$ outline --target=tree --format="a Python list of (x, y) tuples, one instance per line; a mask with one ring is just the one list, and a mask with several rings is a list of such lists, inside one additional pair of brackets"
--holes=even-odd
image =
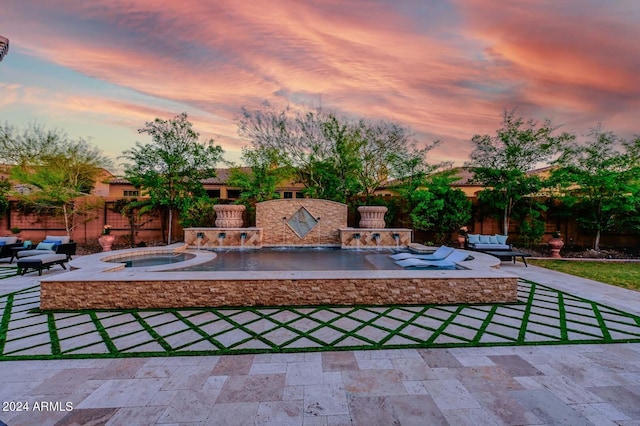
[(556, 162), (559, 167), (553, 171), (551, 179), (561, 192), (561, 198), (573, 211), (582, 227), (595, 233), (593, 246), (594, 250), (600, 250), (600, 242), (601, 234), (620, 226), (629, 218), (638, 216), (640, 201), (640, 136), (630, 142), (623, 140), (613, 133), (605, 131), (599, 126), (590, 131), (591, 140), (586, 144), (566, 144)]
[(252, 149), (244, 148), (242, 154), (242, 158), (244, 162), (249, 168), (249, 170), (239, 167), (235, 167), (230, 170), (230, 176), (227, 182), (228, 186), (241, 188), (240, 202), (244, 204), (249, 208), (259, 202), (280, 198), (276, 191), (277, 187), (283, 180), (291, 178), (294, 174), (294, 170), (290, 166), (286, 157), (282, 155), (273, 147), (256, 147)]
[(173, 228), (173, 216), (175, 212), (182, 212), (188, 205), (191, 199), (203, 195), (205, 191), (201, 180), (215, 175), (215, 165), (222, 159), (222, 147), (214, 145), (214, 140), (198, 143), (199, 135), (188, 120), (186, 112), (168, 120), (157, 118), (152, 122), (148, 122), (137, 132), (149, 134), (152, 138), (152, 142), (148, 144), (137, 142), (134, 148), (124, 151), (122, 157), (130, 162), (125, 165), (125, 176), (135, 186), (141, 189), (142, 193), (150, 198), (151, 205), (165, 209), (168, 213), (168, 233), (167, 242), (171, 245)]
[(462, 190), (451, 187), (451, 183), (458, 179), (454, 170), (445, 170), (425, 178), (421, 188), (417, 188), (407, 194), (411, 210), (410, 215), (414, 228), (434, 232), (436, 240), (440, 243), (445, 242), (447, 235), (459, 229), (471, 219), (471, 203)]
[(295, 110), (289, 107), (281, 111), (276, 111), (266, 103), (261, 109), (251, 110), (244, 108), (237, 120), (239, 134), (251, 141), (252, 149), (271, 149), (278, 153), (296, 170), (298, 181), (305, 184), (307, 194), (313, 197), (347, 202), (356, 195), (363, 193), (368, 197), (384, 182), (394, 175), (395, 163), (410, 157), (423, 158), (424, 152), (417, 149), (410, 130), (399, 124), (382, 121), (376, 122), (342, 116), (321, 109), (311, 110)]
[(9, 207), (9, 195), (12, 187), (10, 181), (5, 178), (0, 178), (0, 219), (4, 216), (6, 212)]
[(479, 193), (479, 202), (490, 204), (501, 212), (503, 235), (508, 234), (510, 216), (516, 204), (526, 196), (536, 193), (542, 189), (543, 183), (540, 177), (529, 172), (551, 160), (561, 143), (575, 139), (573, 135), (566, 133), (555, 135), (557, 128), (553, 126), (550, 120), (546, 120), (541, 124), (531, 120), (525, 122), (522, 117), (516, 117), (514, 111), (504, 111), (502, 127), (496, 131), (496, 136), (484, 135), (476, 135), (471, 139), (475, 147), (471, 155), (471, 160), (464, 164), (472, 169), (475, 180), (483, 184), (487, 188)]
[(12, 178), (26, 185), (28, 189), (14, 194), (29, 209), (37, 212), (63, 217), (68, 236), (76, 225), (76, 217), (86, 215), (95, 209), (95, 203), (83, 203), (81, 208), (73, 199), (89, 195), (104, 168), (112, 166), (111, 160), (102, 154), (101, 150), (91, 145), (84, 139), (70, 140), (66, 134), (58, 130), (47, 130), (36, 124), (31, 125), (21, 132), (6, 123), (0, 132), (1, 156), (2, 160), (12, 164), (11, 173)]

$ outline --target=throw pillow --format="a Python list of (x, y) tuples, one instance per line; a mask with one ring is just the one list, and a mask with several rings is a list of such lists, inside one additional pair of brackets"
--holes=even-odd
[(54, 246), (58, 246), (63, 243), (62, 242), (61, 240), (47, 240), (47, 239), (41, 242), (46, 243), (54, 244)]
[(489, 239), (490, 239), (490, 243), (493, 244), (498, 244), (498, 240), (497, 240), (496, 236), (490, 236)]
[(490, 239), (488, 235), (480, 235), (480, 243), (483, 244), (488, 244), (490, 243)]
[(37, 245), (36, 250), (54, 250), (55, 244), (53, 243), (48, 243), (42, 242)]
[(497, 234), (495, 236), (499, 244), (506, 244), (508, 237), (509, 236)]
[(5, 241), (0, 241), (0, 246), (3, 246), (7, 243)]
[(480, 243), (480, 238), (479, 234), (468, 234), (468, 242), (471, 244), (476, 244)]
[(25, 240), (27, 241), (24, 241), (23, 246), (25, 248), (29, 248), (32, 244), (33, 243), (29, 240)]

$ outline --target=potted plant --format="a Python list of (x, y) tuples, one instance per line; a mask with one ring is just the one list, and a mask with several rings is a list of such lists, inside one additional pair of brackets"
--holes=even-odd
[(560, 231), (556, 231), (552, 233), (552, 238), (548, 242), (548, 244), (551, 249), (551, 258), (561, 258), (560, 251), (564, 245)]
[(16, 237), (20, 237), (21, 228), (17, 227), (13, 227), (9, 229)]
[(104, 251), (110, 251), (115, 239), (112, 235), (110, 235), (112, 226), (107, 224), (103, 226), (102, 234), (99, 238), (98, 241)]
[(457, 237), (458, 244), (460, 248), (464, 248), (465, 247), (466, 237), (468, 233), (468, 228), (467, 226), (463, 226), (459, 228), (458, 233), (458, 239)]

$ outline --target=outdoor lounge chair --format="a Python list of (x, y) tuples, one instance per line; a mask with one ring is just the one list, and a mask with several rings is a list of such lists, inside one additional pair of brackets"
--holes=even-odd
[(415, 259), (428, 260), (441, 260), (452, 254), (455, 248), (448, 247), (443, 245), (438, 248), (434, 253), (430, 254), (401, 253), (396, 254), (389, 256), (395, 260)]
[(398, 265), (407, 268), (427, 268), (450, 269), (455, 269), (457, 263), (465, 260), (468, 256), (467, 252), (459, 250), (454, 250), (453, 253), (442, 260), (437, 260), (431, 261), (411, 258), (394, 262)]
[[(15, 256), (19, 259), (32, 256), (37, 256), (45, 254), (62, 254), (66, 255), (67, 260), (71, 260), (76, 253), (77, 246), (75, 242), (71, 242), (68, 236), (47, 236), (44, 241), (40, 243), (34, 248), (28, 250), (16, 251)], [(13, 257), (10, 262), (10, 264), (13, 260)]]
[(42, 275), (42, 270), (46, 268), (47, 269), (54, 265), (59, 264), (62, 268), (66, 270), (65, 264), (68, 260), (67, 256), (63, 254), (43, 254), (36, 256), (31, 256), (18, 260), (17, 265), (19, 275), (24, 275), (29, 269), (38, 270), (38, 275)]
[(11, 247), (19, 247), (21, 244), (17, 237), (0, 237), (0, 258), (8, 257), (12, 256), (12, 252)]

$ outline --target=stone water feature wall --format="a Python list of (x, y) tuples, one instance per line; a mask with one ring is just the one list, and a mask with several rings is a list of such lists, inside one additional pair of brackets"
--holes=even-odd
[(342, 242), (339, 229), (347, 227), (347, 205), (340, 203), (326, 200), (314, 199), (280, 199), (263, 202), (256, 205), (256, 227), (263, 229), (262, 242), (263, 246), (316, 246), (320, 245), (333, 246), (341, 246)]
[(201, 248), (205, 249), (218, 248), (245, 248), (258, 249), (262, 247), (262, 229), (253, 227), (251, 228), (199, 228), (195, 227), (193, 228), (185, 228), (184, 233), (185, 243), (191, 248)]
[(341, 249), (348, 249), (373, 248), (388, 248), (405, 247), (412, 243), (412, 230), (401, 228), (396, 229), (394, 228), (369, 229), (355, 228), (342, 228), (340, 231)]

